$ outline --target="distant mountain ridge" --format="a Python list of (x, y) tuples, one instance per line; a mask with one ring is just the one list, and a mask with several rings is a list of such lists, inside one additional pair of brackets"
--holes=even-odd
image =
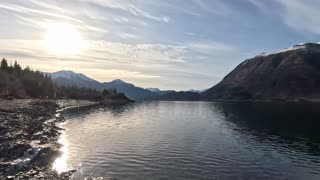
[(158, 88), (146, 88), (146, 90), (148, 90), (157, 94), (161, 96), (165, 94), (171, 93), (175, 93), (177, 91), (171, 90), (161, 90)]
[(115, 89), (119, 92), (125, 93), (126, 96), (134, 100), (138, 100), (155, 99), (159, 95), (146, 89), (134, 86), (133, 84), (127, 83), (119, 79), (114, 80), (110, 82), (107, 82), (101, 83), (80, 73), (76, 73), (72, 71), (66, 70), (62, 70), (64, 71), (60, 71), (52, 73), (45, 73), (52, 77), (52, 79), (56, 84), (64, 86), (73, 86), (90, 88), (99, 90), (108, 89)]
[(121, 80), (118, 79), (110, 82), (108, 82), (102, 83), (100, 89), (117, 89), (117, 91), (125, 93), (128, 97), (133, 99), (136, 100), (146, 100), (155, 99), (158, 95), (155, 93), (140, 87), (136, 87), (135, 85), (128, 83), (125, 82)]
[(251, 59), (246, 60), (240, 64), (232, 71), (219, 83), (201, 94), (201, 100), (251, 100), (279, 100), (316, 99), (320, 99), (320, 44), (316, 43), (307, 43), (305, 44), (301, 44), (276, 52), (268, 54), (264, 53), (257, 56)]
[(101, 83), (80, 73), (76, 73), (72, 71), (68, 70), (64, 70), (52, 73), (47, 73), (52, 79), (56, 84), (63, 86), (73, 86), (90, 88), (99, 90), (108, 89), (117, 89), (118, 92), (121, 92), (131, 99), (136, 100), (188, 100), (192, 101), (199, 100), (199, 94), (201, 91), (194, 90), (177, 92), (173, 90), (161, 90), (158, 88), (145, 88), (137, 87), (134, 85), (126, 82), (120, 79), (116, 79), (110, 82), (105, 82)]

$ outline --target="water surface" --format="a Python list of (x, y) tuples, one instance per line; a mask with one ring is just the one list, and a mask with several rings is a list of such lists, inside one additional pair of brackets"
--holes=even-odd
[(67, 130), (62, 139), (66, 146), (64, 148), (65, 153), (58, 163), (62, 169), (71, 168), (79, 169), (74, 178), (79, 179), (86, 177), (99, 177), (123, 179), (271, 179), (320, 179), (320, 105), (303, 103), (219, 103), (197, 102), (142, 102), (119, 106), (115, 106), (85, 109), (75, 109), (64, 114), (68, 121), (64, 126)]

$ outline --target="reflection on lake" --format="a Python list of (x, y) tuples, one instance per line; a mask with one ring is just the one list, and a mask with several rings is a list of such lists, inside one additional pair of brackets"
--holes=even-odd
[(123, 179), (320, 179), (320, 104), (294, 103), (272, 103), (244, 102), (234, 103), (182, 102), (140, 102), (126, 105), (74, 110), (64, 112), (67, 122), (64, 126), (67, 130), (64, 137), (67, 150), (65, 154), (66, 165), (70, 168), (77, 168), (74, 178), (79, 179), (86, 177), (99, 177)]

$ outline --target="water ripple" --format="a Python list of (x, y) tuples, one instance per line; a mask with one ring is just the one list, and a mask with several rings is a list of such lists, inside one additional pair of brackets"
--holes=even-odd
[[(79, 170), (75, 175), (74, 179), (82, 179), (86, 177), (99, 177), (125, 179), (320, 179), (320, 136), (319, 132), (310, 127), (320, 127), (320, 123), (315, 122), (314, 119), (320, 119), (320, 115), (314, 109), (311, 113), (305, 105), (299, 113), (295, 107), (271, 104), (254, 104), (190, 102), (145, 102), (122, 106), (101, 108), (78, 114), (68, 114), (68, 121), (64, 126), (67, 130), (65, 139), (68, 145), (68, 151), (67, 162), (70, 167), (75, 167)], [(304, 124), (299, 123), (299, 117), (303, 117)]]

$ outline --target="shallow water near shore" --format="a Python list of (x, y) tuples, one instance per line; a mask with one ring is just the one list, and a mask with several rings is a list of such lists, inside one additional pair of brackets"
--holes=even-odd
[(74, 175), (74, 179), (82, 179), (86, 177), (98, 177), (122, 179), (320, 179), (320, 104), (299, 103), (243, 102), (211, 103), (206, 102), (141, 102), (118, 106), (66, 110), (63, 114), (67, 121), (63, 126), (66, 130), (62, 137), (63, 148), (64, 154), (56, 162), (55, 167), (60, 171), (74, 168), (78, 170)]

